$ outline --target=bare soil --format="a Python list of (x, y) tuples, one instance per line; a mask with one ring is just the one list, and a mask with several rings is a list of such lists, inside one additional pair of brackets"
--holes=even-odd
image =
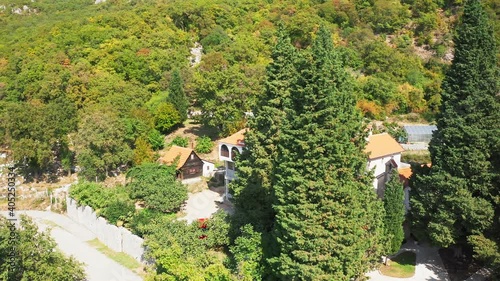
[(187, 137), (189, 142), (188, 147), (194, 149), (196, 145), (196, 140), (198, 137), (207, 136), (214, 142), (214, 146), (212, 152), (207, 154), (197, 154), (204, 160), (209, 161), (214, 163), (218, 163), (218, 148), (217, 141), (218, 139), (217, 130), (204, 126), (192, 119), (188, 119), (184, 124), (184, 126), (178, 129), (165, 137), (165, 142), (167, 146), (165, 149), (159, 151), (160, 155), (168, 150), (168, 146), (176, 136)]

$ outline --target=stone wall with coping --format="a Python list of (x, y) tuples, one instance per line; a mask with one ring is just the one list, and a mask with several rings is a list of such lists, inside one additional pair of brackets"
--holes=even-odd
[(144, 263), (146, 263), (143, 256), (144, 254), (143, 239), (138, 236), (133, 234), (128, 230), (124, 228), (109, 224), (104, 218), (98, 216), (90, 206), (78, 206), (77, 202), (68, 196), (66, 197), (67, 211), (67, 216), (76, 222), (84, 226), (96, 235), (97, 239), (109, 248), (117, 252), (123, 252), (129, 255), (138, 261)]

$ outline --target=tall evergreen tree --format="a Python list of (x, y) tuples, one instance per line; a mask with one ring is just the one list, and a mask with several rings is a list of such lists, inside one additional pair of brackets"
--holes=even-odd
[[(500, 108), (498, 80), (498, 71), (495, 53), (496, 49), (492, 28), (478, 0), (467, 0), (465, 4), (463, 13), (454, 38), (455, 48), (454, 59), (443, 83), (442, 104), (437, 120), (438, 129), (433, 136), (430, 146), (432, 169), (417, 169), (415, 176), (411, 183), (414, 187), (411, 213), (416, 234), (440, 246), (447, 247), (455, 244), (457, 250), (477, 235), (492, 238), (498, 242), (499, 236), (491, 237), (491, 233), (499, 233), (498, 227), (500, 176)], [(476, 251), (480, 254), (480, 250), (477, 246)]]
[(398, 173), (393, 171), (389, 182), (387, 182), (383, 200), (385, 212), (384, 227), (385, 225), (385, 234), (388, 241), (386, 252), (387, 255), (395, 254), (399, 250), (404, 239), (403, 223), (405, 219), (405, 214), (404, 195), (403, 186), (400, 180)]
[(187, 119), (188, 101), (185, 93), (183, 89), (183, 81), (181, 77), (178, 69), (175, 69), (172, 74), (172, 77), (170, 82), (168, 91), (169, 93), (167, 100), (167, 102), (172, 104), (179, 113), (181, 119), (181, 123)]
[(271, 55), (272, 61), (267, 67), (266, 72), (265, 92), (259, 98), (253, 110), (254, 118), (250, 119), (248, 125), (250, 130), (245, 133), (245, 149), (237, 163), (238, 169), (238, 177), (232, 185), (235, 198), (235, 222), (237, 227), (249, 223), (258, 231), (270, 231), (274, 220), (274, 214), (271, 203), (271, 189), (274, 180), (272, 176), (273, 164), (277, 154), (277, 145), (279, 141), (279, 133), (284, 117), (283, 104), (289, 96), (289, 88), (295, 72), (293, 64), (293, 60), (296, 55), (296, 49), (292, 46), (283, 26), (279, 26), (277, 34), (277, 42)]
[(368, 268), (369, 264), (377, 258), (379, 251), (379, 240), (383, 229), (382, 225), (383, 207), (373, 191), (370, 174), (366, 170), (366, 155), (362, 152), (366, 142), (361, 115), (356, 108), (355, 98), (349, 93), (350, 85), (349, 77), (340, 63), (337, 52), (333, 48), (330, 32), (321, 27), (311, 53), (307, 53), (298, 60), (296, 65), (299, 72), (291, 87), (290, 100), (285, 106), (286, 118), (281, 130), (275, 176), (277, 181), (274, 186), (276, 219), (274, 233), (280, 253), (270, 260), (277, 280), (349, 280), (364, 273)]

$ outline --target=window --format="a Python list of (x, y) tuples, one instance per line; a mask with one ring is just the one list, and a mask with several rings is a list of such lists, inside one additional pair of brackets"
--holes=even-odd
[(192, 174), (196, 174), (196, 168), (190, 168), (188, 171), (188, 173), (192, 175)]
[(190, 157), (191, 160), (194, 160), (194, 154), (191, 154)]
[(231, 151), (231, 160), (235, 161), (237, 156), (239, 156), (240, 152), (239, 151), (236, 147), (233, 147)]
[(229, 150), (227, 146), (226, 145), (222, 145), (221, 148), (220, 152), (221, 156), (228, 157), (229, 157)]
[(234, 162), (229, 162), (228, 160), (227, 165), (227, 169), (231, 170), (235, 170), (235, 166)]

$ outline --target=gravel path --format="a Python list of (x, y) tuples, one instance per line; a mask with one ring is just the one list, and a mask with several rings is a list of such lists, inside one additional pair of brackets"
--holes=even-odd
[(410, 281), (448, 281), (450, 280), (438, 252), (438, 248), (432, 247), (425, 245), (416, 245), (412, 242), (404, 244), (400, 252), (407, 251), (412, 251), (416, 253), (416, 257), (415, 276), (408, 278), (399, 278), (384, 276), (378, 270), (370, 272), (367, 275), (370, 281), (403, 281), (401, 280)]
[[(94, 234), (84, 227), (78, 224), (66, 216), (50, 212), (40, 211), (17, 211), (16, 216), (24, 213), (31, 217), (37, 224), (41, 231), (51, 228), (50, 232), (52, 237), (57, 243), (60, 250), (68, 256), (72, 256), (85, 264), (85, 269), (88, 281), (140, 281), (143, 279), (128, 269), (109, 258), (85, 242), (95, 238)], [(0, 212), (0, 214), (5, 216), (8, 212)]]

